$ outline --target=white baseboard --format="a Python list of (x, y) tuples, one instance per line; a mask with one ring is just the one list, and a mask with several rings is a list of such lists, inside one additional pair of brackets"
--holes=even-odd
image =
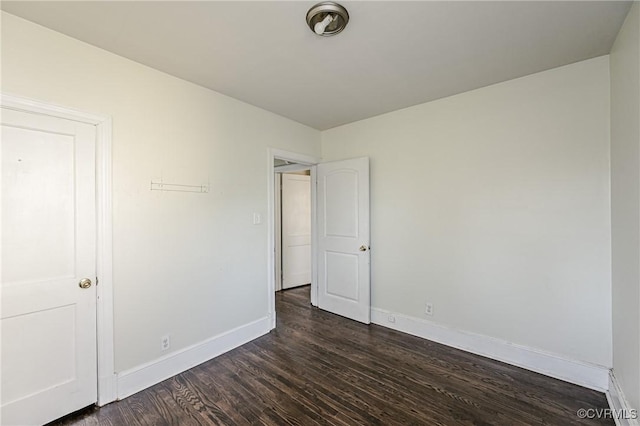
[[(512, 343), (491, 337), (452, 328), (421, 319), (376, 308), (371, 308), (371, 321), (376, 324), (479, 355), (493, 359), (585, 387), (603, 392), (607, 390), (609, 385), (609, 369), (606, 367), (565, 358), (556, 354), (549, 353), (536, 349)], [(390, 316), (394, 318), (395, 322), (388, 321)]]
[(265, 317), (247, 324), (236, 328), (202, 342), (172, 353), (153, 361), (118, 374), (117, 389), (118, 399), (122, 399), (138, 392), (200, 364), (270, 332), (270, 317)]
[(116, 400), (117, 398), (117, 376), (115, 373), (110, 375), (98, 378), (98, 398), (97, 405), (101, 407)]
[[(638, 426), (640, 423), (637, 418), (638, 414), (637, 410), (633, 411), (626, 398), (615, 376), (614, 371), (611, 371), (609, 378), (609, 388), (606, 394), (609, 405), (613, 415), (614, 420), (617, 426)], [(623, 417), (631, 417), (632, 413), (636, 413), (635, 418), (637, 419), (625, 418)]]

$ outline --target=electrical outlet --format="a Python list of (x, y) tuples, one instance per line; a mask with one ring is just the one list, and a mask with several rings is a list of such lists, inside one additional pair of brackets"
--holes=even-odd
[(431, 303), (426, 303), (425, 312), (426, 315), (433, 316), (433, 304)]
[(168, 335), (166, 335), (161, 337), (161, 350), (164, 351), (168, 350), (170, 347), (170, 336)]
[(388, 322), (393, 323), (395, 323), (396, 319), (394, 315), (389, 314), (388, 317)]

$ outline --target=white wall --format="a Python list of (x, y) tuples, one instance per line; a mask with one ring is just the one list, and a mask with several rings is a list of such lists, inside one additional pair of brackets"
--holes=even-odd
[[(116, 369), (121, 372), (166, 354), (160, 351), (160, 336), (170, 333), (172, 350), (178, 350), (267, 315), (267, 224), (252, 225), (252, 212), (267, 213), (267, 146), (319, 156), (320, 132), (260, 109), (146, 67), (2, 12), (2, 92), (41, 100), (93, 113), (109, 114), (113, 120), (115, 351)], [(166, 183), (210, 184), (209, 194), (150, 192), (150, 180), (162, 177)]]
[[(372, 298), (373, 306), (606, 366), (611, 366), (611, 315), (609, 173), (609, 88), (608, 57), (602, 57), (372, 118), (322, 133), (322, 154), (328, 160), (367, 155), (371, 157), (372, 193)], [(130, 369), (160, 356), (160, 336), (170, 333), (174, 351), (267, 315), (265, 225), (252, 226), (252, 212), (266, 213), (267, 146), (318, 156), (320, 132), (151, 69), (2, 12), (2, 91), (114, 117), (114, 270), (117, 371)], [(210, 184), (209, 194), (149, 192), (149, 180), (162, 177), (166, 182)], [(433, 302), (436, 315), (427, 318), (423, 313), (425, 301)], [(243, 173), (237, 173), (237, 162), (242, 160)]]
[[(609, 57), (600, 57), (331, 129), (322, 133), (322, 152), (324, 160), (369, 156), (371, 163), (371, 204), (372, 306), (558, 354), (571, 359), (611, 367), (611, 299), (609, 169)], [(434, 317), (424, 316), (426, 301), (434, 304)]]
[(611, 54), (611, 155), (612, 181), (612, 216), (613, 358), (614, 373), (626, 397), (633, 408), (640, 409), (640, 6), (636, 2), (631, 9), (613, 47)]

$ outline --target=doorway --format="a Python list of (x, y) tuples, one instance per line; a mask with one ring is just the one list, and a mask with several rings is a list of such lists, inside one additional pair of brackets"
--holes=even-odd
[[(276, 324), (275, 299), (276, 291), (282, 291), (282, 234), (281, 209), (282, 203), (280, 189), (280, 184), (283, 174), (294, 176), (308, 176), (309, 182), (309, 220), (310, 228), (308, 237), (293, 237), (291, 243), (293, 250), (300, 257), (305, 257), (304, 250), (300, 247), (308, 240), (310, 275), (310, 302), (313, 306), (317, 306), (316, 298), (317, 290), (316, 282), (314, 233), (315, 227), (315, 186), (310, 183), (315, 181), (315, 165), (320, 162), (318, 158), (292, 152), (274, 149), (270, 149), (268, 153), (268, 195), (269, 199), (268, 212), (268, 255), (268, 306), (272, 329)], [(294, 186), (303, 186), (299, 180)], [(302, 282), (299, 274), (297, 284)]]
[(283, 168), (301, 167), (310, 169), (311, 191), (311, 272), (310, 301), (311, 305), (366, 324), (370, 324), (370, 288), (369, 183), (369, 157), (363, 157), (320, 163), (316, 158), (270, 148), (268, 152), (268, 225), (268, 301), (268, 313), (272, 328), (276, 328), (275, 296), (276, 268), (275, 177), (275, 159), (285, 160), (296, 164), (283, 164), (281, 171), (291, 171)]
[(280, 167), (291, 166), (291, 163), (276, 159), (274, 166), (275, 172), (275, 228), (276, 232), (275, 265), (275, 291), (280, 291), (311, 284), (311, 190), (310, 167), (296, 164), (296, 168), (301, 167), (299, 171), (280, 171)]

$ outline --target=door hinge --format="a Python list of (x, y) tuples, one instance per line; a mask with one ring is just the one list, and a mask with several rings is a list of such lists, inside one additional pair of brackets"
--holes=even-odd
[(96, 277), (96, 287), (99, 283), (99, 279), (100, 278)]

